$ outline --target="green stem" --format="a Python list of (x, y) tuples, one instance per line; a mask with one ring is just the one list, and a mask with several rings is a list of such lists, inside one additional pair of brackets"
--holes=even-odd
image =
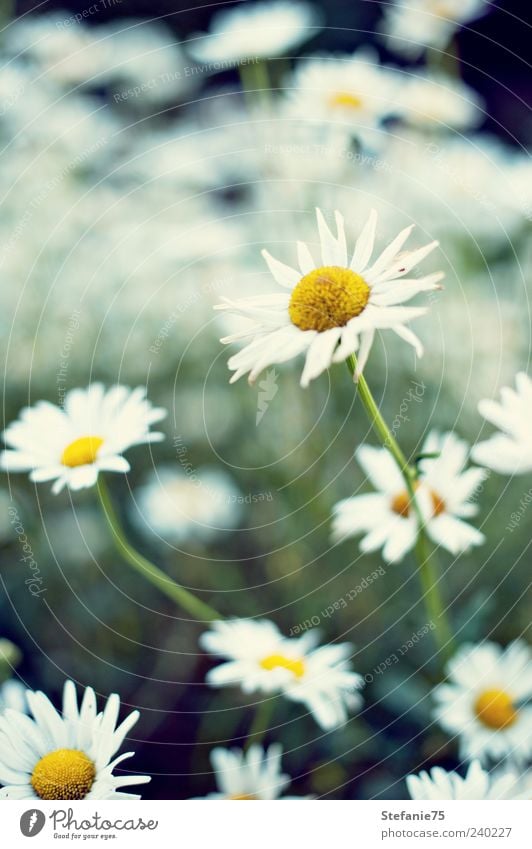
[(255, 743), (261, 743), (269, 728), (271, 721), (274, 706), (273, 697), (266, 698), (257, 705), (254, 717), (250, 727), (246, 741), (244, 746), (244, 750), (248, 750), (251, 745)]
[[(388, 427), (374, 399), (365, 377), (362, 373), (357, 380), (358, 393), (365, 407), (373, 427), (382, 441), (383, 445), (388, 449), (394, 458), (404, 478), (409, 493), (414, 496), (414, 483), (416, 476), (416, 471), (411, 467), (397, 442)], [(352, 355), (346, 360), (352, 376), (355, 375), (357, 364), (356, 357)]]
[(419, 573), (423, 591), (423, 595), (429, 619), (434, 625), (435, 635), (438, 646), (444, 658), (448, 660), (453, 653), (453, 636), (445, 613), (438, 582), (438, 574), (430, 548), (426, 533), (423, 528), (420, 528), (416, 545), (416, 556), (419, 566)]
[(244, 64), (239, 65), (239, 72), (241, 83), (246, 99), (252, 108), (255, 101), (260, 102), (267, 106), (270, 100), (271, 86), (268, 69), (267, 61), (259, 61), (244, 65)]
[[(357, 382), (358, 392), (368, 414), (371, 424), (382, 442), (384, 447), (390, 451), (402, 474), (417, 518), (418, 532), (415, 550), (423, 592), (423, 598), (430, 621), (434, 623), (435, 638), (437, 645), (443, 656), (447, 658), (452, 652), (452, 634), (445, 613), (439, 589), (437, 571), (432, 559), (425, 528), (424, 520), (415, 495), (416, 482), (418, 477), (417, 469), (410, 465), (382, 416), (364, 376), (359, 374)], [(357, 362), (355, 355), (351, 355), (346, 362), (352, 376), (356, 374)]]
[(115, 544), (125, 561), (169, 598), (176, 602), (195, 618), (201, 621), (209, 621), (218, 620), (223, 618), (215, 609), (203, 602), (185, 588), (178, 584), (155, 565), (137, 551), (128, 541), (121, 526), (112, 502), (107, 485), (101, 474), (98, 479), (97, 487), (100, 503)]

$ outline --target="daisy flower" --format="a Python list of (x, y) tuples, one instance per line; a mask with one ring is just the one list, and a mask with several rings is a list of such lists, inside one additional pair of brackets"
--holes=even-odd
[(363, 685), (363, 677), (349, 670), (348, 661), (352, 648), (348, 643), (316, 647), (318, 636), (314, 631), (297, 638), (285, 638), (274, 624), (266, 620), (259, 621), (236, 619), (213, 623), (212, 630), (203, 634), (199, 642), (207, 652), (227, 658), (226, 662), (210, 670), (206, 679), (211, 686), (240, 685), (245, 694), (257, 692), (269, 694), (281, 693), (290, 700), (303, 703), (323, 729), (329, 730), (344, 724), (348, 717), (348, 711), (357, 708), (362, 702), (357, 690)]
[(357, 135), (378, 126), (384, 118), (394, 111), (394, 100), (397, 94), (398, 78), (389, 70), (379, 65), (377, 53), (366, 49), (351, 55), (321, 55), (304, 60), (298, 64), (289, 87), (288, 103), (292, 113), (305, 120), (317, 120), (327, 124), (340, 122)]
[[(387, 449), (362, 446), (354, 454), (367, 476), (378, 492), (356, 496), (340, 501), (334, 508), (332, 536), (336, 543), (362, 533), (366, 534), (359, 545), (363, 552), (374, 551), (382, 547), (384, 559), (389, 562), (399, 562), (415, 544), (418, 533), (418, 518), (414, 510), (401, 473)], [(428, 536), (436, 543), (456, 555), (482, 543), (485, 537), (463, 519), (474, 516), (478, 509), (470, 500), (486, 476), (485, 469), (470, 468), (464, 471), (468, 454), (468, 445), (451, 433), (441, 435), (432, 431), (424, 444), (422, 454), (438, 454), (435, 459), (424, 459), (418, 465), (419, 473), (415, 496)]]
[(381, 28), (389, 48), (412, 59), (417, 57), (428, 48), (445, 48), (449, 43), (454, 33), (463, 25), (479, 17), (488, 11), (489, 5), (485, 0), (396, 0), (395, 4), (386, 6)]
[(532, 698), (532, 662), (530, 648), (524, 641), (516, 640), (505, 649), (489, 641), (478, 645), (463, 645), (447, 666), (448, 680), (435, 689), (434, 696), (436, 703), (435, 718), (447, 732), (459, 738), (461, 757), (468, 759), (478, 758), (483, 764), (490, 759), (497, 760), (508, 758), (518, 762), (525, 762), (532, 753), (532, 706), (529, 702)]
[(137, 505), (133, 517), (144, 533), (156, 533), (162, 537), (178, 544), (191, 540), (208, 540), (222, 533), (235, 529), (240, 515), (240, 506), (244, 499), (231, 477), (222, 471), (214, 468), (198, 468), (192, 477), (174, 466), (164, 466), (151, 473), (147, 481), (136, 493)]
[(234, 63), (247, 58), (264, 59), (281, 56), (313, 37), (320, 27), (321, 16), (315, 8), (303, 2), (283, 0), (276, 0), (266, 3), (247, 3), (216, 13), (212, 19), (209, 33), (195, 33), (187, 43), (188, 52), (198, 63)]
[(162, 433), (150, 431), (150, 426), (165, 417), (167, 411), (152, 406), (145, 398), (146, 391), (142, 386), (133, 390), (117, 385), (106, 391), (101, 383), (95, 383), (86, 389), (74, 389), (67, 393), (62, 408), (43, 400), (21, 411), (19, 420), (9, 425), (2, 435), (9, 448), (0, 454), (0, 466), (9, 473), (30, 471), (30, 480), (38, 482), (54, 480), (52, 491), (56, 495), (67, 485), (72, 491), (95, 485), (99, 471), (128, 472), (131, 466), (121, 454), (131, 446), (158, 441), (164, 438)]
[(487, 440), (474, 446), (472, 455), (476, 462), (482, 463), (497, 472), (505, 474), (523, 474), (532, 471), (532, 436), (530, 425), (532, 414), (532, 381), (529, 376), (522, 372), (516, 375), (516, 390), (504, 386), (501, 391), (501, 403), (488, 399), (480, 401), (478, 409), (481, 415), (503, 432), (494, 435)]
[(406, 778), (407, 788), (411, 799), (419, 801), (448, 800), (513, 800), (527, 797), (520, 793), (516, 793), (516, 780), (514, 775), (510, 774), (501, 775), (491, 774), (482, 768), (479, 761), (475, 760), (470, 765), (464, 778), (454, 771), (449, 772), (439, 767), (432, 768), (429, 773), (423, 771), (418, 775), (410, 775)]
[(435, 127), (440, 130), (457, 129), (469, 129), (481, 123), (485, 114), (485, 105), (477, 93), (459, 79), (455, 79), (445, 74), (424, 71), (419, 73), (403, 74), (394, 111), (404, 122), (422, 129)]
[(298, 269), (285, 265), (264, 250), (263, 255), (273, 277), (287, 292), (236, 300), (225, 299), (218, 309), (227, 309), (251, 321), (251, 326), (221, 340), (226, 343), (247, 339), (252, 340), (228, 361), (229, 368), (235, 372), (231, 379), (233, 383), (247, 372), (251, 384), (264, 368), (276, 363), (282, 363), (305, 351), (306, 360), (300, 383), (304, 388), (333, 363), (343, 361), (360, 348), (358, 365), (359, 375), (367, 361), (376, 329), (390, 329), (414, 347), (418, 355), (422, 354), (422, 344), (405, 323), (427, 312), (425, 307), (407, 307), (401, 305), (419, 293), (436, 289), (444, 274), (435, 273), (419, 278), (404, 276), (437, 246), (437, 241), (412, 251), (400, 251), (413, 227), (406, 227), (376, 259), (372, 261), (377, 215), (372, 212), (356, 243), (352, 259), (348, 257), (343, 217), (336, 211), (336, 236), (330, 231), (319, 208), (317, 220), (321, 246), (321, 262), (316, 263), (307, 244), (298, 242)]
[(79, 709), (74, 683), (67, 680), (64, 686), (62, 717), (43, 693), (27, 691), (26, 695), (32, 718), (8, 708), (0, 719), (0, 783), (5, 785), (0, 792), (0, 799), (78, 800), (83, 799), (139, 799), (140, 796), (119, 791), (122, 786), (143, 784), (150, 780), (149, 776), (133, 775), (115, 776), (112, 771), (120, 763), (134, 754), (130, 752), (111, 760), (138, 718), (138, 712), (134, 711), (117, 727), (120, 700), (116, 693), (110, 696), (102, 712), (97, 713), (95, 691), (90, 687), (86, 689)]
[(282, 745), (273, 743), (266, 751), (260, 745), (254, 744), (247, 750), (216, 748), (211, 752), (211, 762), (215, 777), (218, 792), (210, 793), (206, 798), (212, 800), (278, 800), (291, 781), (290, 777), (281, 772)]

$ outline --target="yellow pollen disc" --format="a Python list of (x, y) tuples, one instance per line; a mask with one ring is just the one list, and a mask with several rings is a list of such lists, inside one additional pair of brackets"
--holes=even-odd
[[(411, 502), (409, 494), (406, 490), (394, 496), (391, 503), (391, 507), (392, 511), (405, 518), (409, 516)], [(436, 517), (445, 512), (446, 506), (444, 501), (437, 493), (430, 489), (430, 494), (432, 502), (433, 513), (433, 517)], [(419, 486), (419, 482), (414, 485), (415, 490)]]
[(75, 467), (94, 463), (99, 449), (102, 445), (104, 440), (100, 437), (96, 436), (86, 436), (78, 439), (69, 444), (64, 450), (61, 459), (61, 464), (71, 467)]
[(406, 518), (409, 514), (410, 506), (410, 497), (406, 490), (394, 496), (392, 500), (391, 507), (392, 511), (399, 515)]
[(432, 501), (433, 511), (433, 516), (436, 517), (442, 514), (446, 510), (446, 506), (444, 501), (435, 491), (431, 490), (430, 493)]
[(498, 730), (512, 725), (517, 719), (517, 711), (514, 707), (512, 699), (509, 694), (502, 690), (495, 689), (487, 690), (480, 694), (475, 703), (474, 708), (476, 714), (479, 720), (490, 729)]
[(303, 676), (305, 671), (305, 666), (302, 660), (287, 658), (281, 655), (274, 654), (267, 657), (260, 661), (260, 666), (266, 670), (271, 671), (277, 668), (283, 668), (293, 673), (295, 677), (299, 678)]
[(250, 794), (234, 794), (230, 796), (227, 798), (230, 800), (255, 800), (258, 798), (254, 795)]
[(361, 98), (354, 94), (349, 92), (339, 92), (332, 95), (329, 99), (329, 103), (333, 108), (336, 107), (346, 108), (356, 110), (361, 108), (362, 104)]
[(326, 266), (314, 270), (303, 277), (293, 289), (289, 305), (289, 315), (293, 324), (303, 330), (315, 330), (319, 332), (346, 325), (349, 320), (363, 312), (369, 300), (370, 288), (362, 277), (349, 269), (335, 266)]
[(94, 764), (83, 751), (69, 749), (59, 749), (44, 756), (35, 766), (31, 779), (31, 785), (39, 797), (45, 800), (72, 800), (85, 798), (90, 790), (95, 779), (96, 771)]

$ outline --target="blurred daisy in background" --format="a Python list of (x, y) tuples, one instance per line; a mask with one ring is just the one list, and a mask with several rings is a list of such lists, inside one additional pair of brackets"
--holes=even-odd
[(468, 759), (478, 758), (482, 763), (507, 759), (519, 763), (525, 763), (532, 753), (532, 658), (529, 646), (523, 640), (516, 640), (504, 649), (493, 642), (463, 645), (447, 665), (448, 680), (433, 691), (436, 705), (434, 716), (446, 732), (459, 739), (461, 757)]
[(217, 13), (212, 17), (209, 33), (197, 33), (190, 38), (186, 45), (189, 53), (195, 61), (202, 63), (235, 63), (244, 59), (266, 59), (285, 55), (313, 37), (321, 27), (321, 16), (316, 8), (299, 0), (272, 0), (272, 2), (249, 2)]
[(79, 709), (74, 682), (66, 681), (64, 687), (62, 715), (58, 713), (44, 693), (27, 691), (26, 695), (32, 718), (8, 709), (0, 719), (0, 783), (4, 785), (0, 792), (0, 799), (78, 800), (83, 799), (140, 799), (138, 795), (122, 792), (120, 787), (147, 783), (151, 777), (142, 775), (114, 776), (113, 771), (117, 765), (134, 754), (129, 752), (111, 760), (140, 716), (136, 710), (117, 726), (120, 701), (116, 694), (110, 695), (102, 712), (97, 713), (95, 692), (91, 687), (86, 689)]
[(8, 426), (3, 435), (5, 443), (10, 447), (0, 455), (0, 466), (9, 473), (30, 471), (30, 480), (37, 482), (53, 480), (52, 492), (57, 495), (65, 486), (75, 491), (96, 484), (99, 471), (129, 472), (130, 466), (121, 453), (131, 446), (159, 441), (165, 437), (162, 433), (150, 430), (150, 426), (166, 417), (166, 410), (152, 406), (145, 398), (146, 389), (140, 386), (134, 390), (118, 385), (106, 391), (102, 384), (94, 383), (87, 389), (74, 389), (66, 394), (63, 409), (44, 400), (20, 412), (20, 419)]
[(378, 136), (370, 135), (394, 109), (399, 83), (398, 77), (385, 67), (379, 64), (377, 53), (367, 48), (352, 54), (335, 54), (314, 56), (299, 62), (293, 75), (287, 82), (286, 100), (289, 114), (305, 121), (321, 123), (331, 131), (341, 129), (354, 136), (359, 136), (370, 142), (378, 142)]
[[(382, 548), (384, 559), (389, 562), (399, 562), (415, 545), (419, 528), (419, 522), (403, 477), (388, 449), (363, 445), (354, 454), (370, 481), (379, 492), (353, 496), (339, 502), (334, 509), (332, 535), (334, 541), (339, 542), (361, 533), (366, 534), (359, 545), (362, 552), (369, 552)], [(463, 520), (475, 515), (478, 509), (471, 501), (486, 476), (485, 469), (472, 468), (465, 470), (469, 450), (466, 442), (451, 433), (443, 435), (432, 432), (424, 443), (421, 453), (438, 455), (434, 459), (425, 458), (418, 463), (419, 477), (415, 492), (416, 503), (423, 518), (427, 534), (436, 543), (456, 555), (483, 543), (484, 535)]]
[[(78, 87), (97, 89), (106, 86), (139, 87), (130, 95), (134, 104), (136, 99), (158, 101), (180, 98), (198, 84), (195, 76), (168, 72), (170, 68), (184, 67), (184, 55), (174, 36), (161, 22), (147, 22), (141, 19), (127, 18), (100, 26), (90, 27), (81, 22), (75, 22), (65, 13), (23, 17), (10, 24), (9, 52), (18, 58), (22, 57), (34, 71), (42, 73), (46, 81), (65, 88)], [(115, 102), (122, 102), (119, 96)]]
[(265, 751), (260, 745), (254, 744), (247, 750), (217, 748), (212, 751), (210, 758), (218, 791), (209, 794), (204, 798), (212, 800), (278, 800), (291, 781), (290, 777), (282, 772), (281, 762), (282, 748), (281, 744), (271, 744)]
[(27, 713), (26, 693), (27, 689), (21, 682), (15, 679), (10, 679), (0, 684), (0, 715), (8, 709), (16, 711), (19, 713)]
[(348, 661), (353, 647), (347, 643), (316, 647), (319, 635), (314, 631), (297, 638), (285, 638), (271, 621), (236, 619), (213, 623), (212, 630), (203, 634), (200, 639), (201, 646), (209, 653), (227, 658), (227, 661), (209, 671), (206, 681), (212, 686), (240, 685), (245, 694), (259, 692), (269, 694), (281, 693), (290, 700), (303, 703), (323, 730), (329, 730), (345, 724), (349, 713), (360, 706), (361, 698), (357, 691), (363, 684), (363, 678), (349, 669)]
[(372, 211), (357, 241), (352, 258), (348, 257), (343, 217), (336, 211), (336, 237), (330, 230), (318, 208), (317, 219), (321, 248), (321, 262), (316, 262), (308, 246), (302, 242), (297, 244), (299, 268), (293, 268), (276, 259), (265, 249), (263, 255), (276, 282), (290, 292), (235, 300), (227, 299), (217, 308), (229, 310), (249, 320), (244, 330), (222, 339), (225, 344), (252, 338), (250, 342), (227, 362), (233, 372), (232, 383), (248, 372), (250, 384), (269, 365), (284, 362), (304, 352), (306, 357), (300, 385), (305, 387), (334, 363), (341, 362), (359, 350), (358, 373), (362, 371), (368, 359), (376, 330), (390, 329), (415, 348), (417, 354), (422, 355), (421, 342), (405, 324), (426, 312), (426, 307), (406, 307), (401, 305), (420, 293), (437, 289), (443, 274), (435, 273), (422, 277), (404, 277), (438, 245), (436, 241), (412, 251), (400, 251), (412, 230), (412, 226), (405, 228), (372, 263), (377, 215)]
[(382, 31), (385, 36), (387, 46), (392, 50), (413, 59), (430, 47), (440, 49), (445, 48), (456, 31), (463, 25), (481, 16), (489, 10), (489, 3), (484, 0), (395, 0), (395, 3), (385, 5)]
[(515, 378), (516, 388), (502, 387), (500, 403), (488, 399), (480, 401), (478, 409), (481, 415), (501, 430), (487, 440), (474, 446), (472, 453), (475, 460), (502, 474), (524, 474), (532, 471), (532, 434), (530, 425), (532, 418), (532, 381), (526, 373), (520, 371)]
[(401, 73), (401, 81), (395, 106), (395, 113), (404, 122), (419, 128), (429, 130), (433, 128), (444, 132), (451, 129), (463, 130), (476, 127), (485, 119), (485, 104), (476, 92), (460, 80), (441, 73), (426, 71), (415, 73), (407, 72)]
[(430, 773), (423, 771), (417, 775), (411, 775), (406, 778), (407, 787), (411, 799), (421, 801), (444, 800), (513, 800), (527, 797), (516, 792), (516, 780), (514, 775), (510, 774), (503, 775), (491, 774), (482, 768), (479, 761), (475, 760), (470, 764), (464, 777), (453, 771), (449, 772), (439, 767), (431, 768)]
[(132, 512), (135, 521), (144, 533), (151, 537), (155, 533), (167, 540), (181, 544), (189, 540), (207, 541), (236, 527), (240, 516), (244, 497), (230, 476), (220, 469), (206, 467), (195, 469), (192, 477), (176, 466), (167, 465), (158, 468), (151, 473), (147, 481), (135, 492), (136, 508)]
[(507, 765), (494, 770), (492, 774), (494, 779), (504, 778), (512, 781), (510, 792), (510, 798), (517, 799), (532, 800), (532, 770), (531, 768), (520, 771), (513, 765)]

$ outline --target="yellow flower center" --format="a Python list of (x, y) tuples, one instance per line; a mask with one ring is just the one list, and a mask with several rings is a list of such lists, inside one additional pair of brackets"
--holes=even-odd
[(303, 661), (299, 659), (291, 659), (284, 656), (283, 655), (273, 654), (260, 661), (260, 666), (266, 670), (271, 671), (277, 668), (283, 668), (291, 672), (297, 678), (303, 677), (305, 670), (305, 666)]
[(481, 693), (475, 702), (474, 709), (479, 720), (490, 729), (499, 730), (514, 724), (517, 718), (517, 710), (514, 708), (513, 701), (509, 694), (502, 690), (496, 689), (490, 689)]
[(326, 266), (313, 270), (302, 278), (293, 289), (289, 305), (289, 315), (293, 324), (303, 330), (316, 330), (320, 332), (345, 325), (354, 317), (359, 315), (366, 307), (370, 294), (370, 288), (362, 277), (349, 269), (335, 266)]
[(334, 108), (337, 107), (355, 110), (361, 109), (363, 102), (359, 96), (349, 92), (337, 92), (329, 98), (329, 105)]
[(95, 436), (86, 436), (77, 439), (68, 445), (64, 450), (61, 459), (61, 464), (71, 467), (75, 467), (94, 463), (96, 459), (98, 451), (104, 441), (101, 437)]
[[(401, 516), (406, 518), (410, 515), (411, 499), (409, 494), (406, 490), (399, 493), (392, 498), (391, 507), (392, 511)], [(433, 518), (438, 516), (445, 512), (446, 506), (444, 500), (434, 491), (430, 489), (430, 494), (432, 502)], [(415, 483), (414, 489), (418, 489), (419, 483)]]
[(256, 796), (252, 794), (234, 794), (230, 796), (229, 795), (228, 800), (257, 800), (257, 796)]
[(31, 776), (31, 785), (40, 798), (46, 800), (72, 800), (85, 798), (92, 787), (96, 774), (95, 765), (84, 752), (72, 749), (60, 749), (45, 755), (36, 765)]

